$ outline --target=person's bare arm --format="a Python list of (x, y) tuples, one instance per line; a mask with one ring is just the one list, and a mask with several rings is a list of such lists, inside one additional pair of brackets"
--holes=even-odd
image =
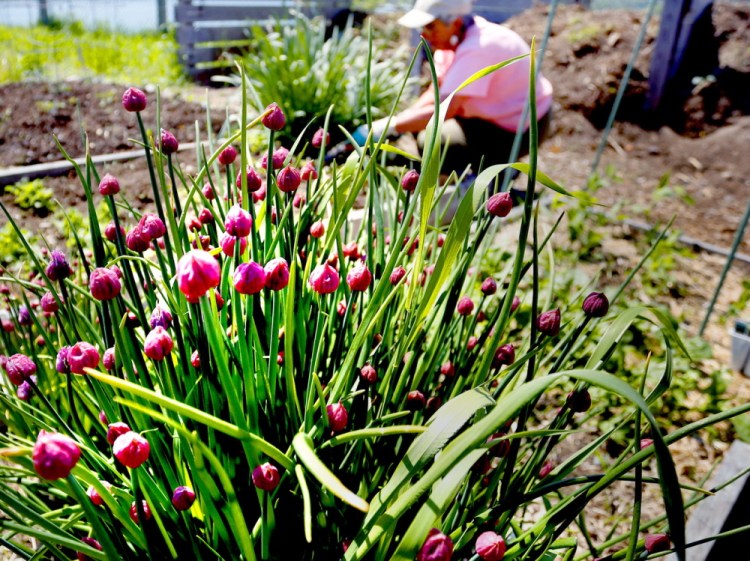
[[(411, 132), (415, 133), (425, 129), (435, 110), (434, 103), (434, 97), (431, 99), (425, 97), (428, 92), (425, 92), (414, 105), (406, 109), (394, 117), (396, 132), (401, 133)], [(456, 102), (456, 98), (454, 98), (447, 111), (446, 119), (450, 119), (456, 115), (457, 109), (460, 104)], [(432, 96), (432, 92), (429, 92)]]

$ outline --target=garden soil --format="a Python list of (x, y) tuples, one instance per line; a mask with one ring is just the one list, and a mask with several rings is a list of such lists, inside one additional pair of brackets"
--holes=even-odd
[[(713, 15), (716, 37), (720, 44), (720, 71), (697, 79), (672, 128), (662, 126), (663, 117), (642, 111), (648, 84), (649, 67), (659, 23), (655, 17), (649, 27), (598, 170), (604, 180), (596, 195), (602, 211), (616, 218), (606, 230), (601, 249), (608, 261), (625, 272), (640, 259), (633, 241), (640, 233), (623, 218), (657, 227), (674, 218), (674, 227), (704, 247), (729, 248), (750, 198), (750, 110), (750, 7), (718, 2)], [(586, 11), (576, 7), (559, 6), (541, 68), (556, 89), (552, 133), (540, 149), (539, 168), (570, 190), (585, 189), (603, 128), (646, 14), (639, 11)], [(123, 111), (118, 101), (125, 86), (73, 81), (55, 84), (28, 83), (0, 86), (0, 168), (60, 160), (52, 135), (56, 135), (71, 156), (82, 156), (81, 125), (88, 131), (91, 153), (102, 154), (135, 149), (134, 138), (140, 138), (133, 116)], [(700, 250), (691, 256), (679, 255), (657, 301), (668, 306), (690, 336), (696, 334), (725, 259), (719, 252)], [(237, 104), (238, 94), (233, 89), (205, 91), (196, 87), (162, 92), (162, 123), (183, 143), (195, 140), (195, 121), (205, 123), (206, 99), (217, 128), (227, 108)], [(715, 360), (704, 366), (707, 372), (729, 362), (729, 328), (736, 302), (747, 295), (748, 264), (738, 260), (732, 268), (704, 337), (713, 345)], [(691, 439), (675, 447), (680, 474), (696, 481), (728, 445)], [(100, 172), (110, 172), (145, 205), (151, 204), (149, 181), (143, 163), (136, 160), (99, 167)], [(73, 174), (44, 180), (61, 204), (85, 212), (85, 196)], [(526, 39), (543, 37), (549, 8), (541, 5), (506, 22)], [(54, 231), (51, 216), (34, 215), (14, 207), (8, 193), (1, 198), (28, 231)], [(734, 373), (729, 394), (736, 401), (750, 398), (748, 379)], [(630, 505), (598, 504), (604, 521)], [(745, 235), (739, 251), (750, 257), (750, 234)], [(147, 126), (152, 127), (156, 117), (152, 107), (144, 112)]]

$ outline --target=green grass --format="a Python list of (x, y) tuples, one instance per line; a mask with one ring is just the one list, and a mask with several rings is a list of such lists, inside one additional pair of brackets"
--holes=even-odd
[(118, 83), (153, 83), (161, 85), (173, 84), (185, 80), (177, 55), (177, 43), (172, 33), (157, 32), (134, 34), (119, 33), (104, 29), (86, 30), (78, 21), (49, 27), (41, 26), (26, 28), (0, 26), (0, 47), (4, 55), (0, 58), (0, 84), (33, 79), (62, 79), (72, 77), (94, 77)]

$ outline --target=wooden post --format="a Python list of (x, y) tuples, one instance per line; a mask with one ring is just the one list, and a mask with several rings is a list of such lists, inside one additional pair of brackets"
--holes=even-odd
[(164, 29), (167, 23), (166, 4), (166, 0), (157, 0), (157, 5), (158, 25), (159, 29)]
[(39, 22), (43, 25), (48, 25), (49, 23), (48, 4), (48, 0), (39, 0)]

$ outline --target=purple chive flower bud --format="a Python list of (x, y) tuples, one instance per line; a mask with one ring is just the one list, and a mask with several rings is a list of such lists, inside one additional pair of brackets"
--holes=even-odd
[(32, 458), (35, 471), (42, 478), (46, 480), (55, 480), (67, 477), (80, 458), (80, 450), (77, 444), (69, 437), (56, 433), (51, 433), (41, 430), (33, 448)]
[(149, 239), (143, 235), (142, 229), (140, 225), (136, 225), (127, 233), (125, 241), (127, 248), (132, 251), (139, 253), (142, 253), (149, 249), (150, 243)]
[(506, 549), (506, 545), (502, 536), (492, 531), (487, 531), (479, 535), (475, 543), (475, 549), (480, 558), (484, 561), (501, 561), (505, 555)]
[(12, 384), (19, 386), (33, 375), (36, 374), (37, 368), (34, 362), (28, 356), (21, 354), (15, 354), (7, 358), (7, 360), (4, 367), (7, 373), (8, 377)]
[(235, 248), (237, 240), (239, 239), (240, 243), (240, 255), (244, 254), (248, 242), (246, 237), (238, 238), (229, 234), (225, 232), (219, 236), (219, 246), (221, 247), (224, 254), (230, 257), (234, 257), (235, 253)]
[(157, 326), (150, 331), (146, 337), (144, 344), (144, 351), (147, 357), (156, 361), (161, 361), (171, 353), (174, 346), (173, 341), (168, 332), (162, 326)]
[(325, 141), (326, 146), (330, 141), (330, 134), (326, 132), (323, 128), (319, 128), (313, 135), (311, 143), (314, 148), (320, 148)]
[(500, 217), (504, 217), (508, 215), (513, 207), (513, 203), (510, 194), (507, 192), (501, 192), (493, 195), (487, 200), (486, 207), (487, 211), (493, 216)]
[(447, 378), (453, 378), (455, 375), (455, 367), (453, 363), (449, 360), (440, 365), (440, 373)]
[(204, 208), (199, 212), (198, 219), (202, 225), (210, 224), (215, 221), (214, 217), (209, 208)]
[(582, 389), (577, 391), (573, 391), (568, 394), (566, 400), (566, 404), (571, 411), (575, 413), (586, 412), (591, 406), (592, 402), (590, 394), (587, 389)]
[[(105, 227), (104, 232), (104, 237), (109, 241), (114, 243), (117, 239), (117, 227), (113, 220)], [(126, 234), (125, 229), (121, 226), (119, 227), (120, 235), (124, 240)]]
[(174, 134), (167, 130), (161, 128), (161, 149), (164, 154), (170, 155), (178, 151), (179, 143)]
[(184, 511), (190, 509), (195, 501), (196, 497), (195, 492), (187, 486), (179, 486), (174, 489), (171, 501), (175, 509), (179, 511)]
[(367, 266), (363, 263), (359, 263), (352, 268), (348, 273), (346, 277), (346, 281), (351, 291), (359, 292), (367, 290), (372, 280), (372, 275)]
[(78, 342), (69, 349), (67, 359), (71, 372), (77, 374), (84, 374), (84, 368), (96, 368), (100, 361), (100, 356), (98, 351), (94, 346), (87, 342)]
[(30, 311), (26, 305), (23, 304), (18, 307), (18, 323), (22, 326), (29, 326), (33, 324), (33, 322)]
[(112, 196), (118, 194), (120, 190), (120, 186), (119, 182), (116, 177), (108, 173), (101, 178), (98, 188), (99, 192), (102, 196)]
[(57, 372), (64, 374), (70, 374), (70, 367), (68, 359), (71, 347), (67, 346), (62, 346), (59, 350), (56, 357), (56, 368)]
[(146, 94), (142, 91), (134, 87), (130, 87), (123, 93), (122, 100), (122, 104), (126, 111), (131, 112), (139, 112), (144, 110), (147, 105), (147, 101)]
[(227, 166), (233, 163), (236, 159), (238, 155), (238, 151), (231, 145), (230, 145), (220, 152), (218, 156), (218, 160), (221, 165)]
[(397, 285), (406, 275), (406, 271), (404, 267), (399, 266), (394, 268), (390, 276), (389, 280), (392, 285)]
[[(92, 503), (96, 506), (102, 506), (104, 503), (104, 501), (100, 494), (95, 487), (92, 485), (87, 488), (87, 493)], [(112, 485), (106, 481), (99, 481), (107, 490), (111, 489)]]
[(495, 352), (493, 359), (493, 366), (496, 367), (512, 365), (515, 360), (515, 347), (511, 344), (507, 344), (499, 347)]
[(139, 222), (142, 237), (144, 240), (151, 241), (166, 235), (166, 227), (163, 221), (157, 216), (151, 213), (144, 213)]
[[(282, 168), (286, 159), (289, 154), (289, 150), (281, 146), (272, 153), (272, 163), (273, 169), (278, 169)], [(267, 155), (264, 155), (261, 159), (261, 166), (263, 169), (267, 169)]]
[(226, 214), (225, 225), (226, 233), (236, 237), (245, 237), (249, 235), (251, 231), (253, 221), (250, 213), (238, 205), (233, 205)]
[(326, 407), (328, 422), (329, 426), (333, 432), (339, 432), (344, 430), (348, 423), (348, 412), (345, 406), (340, 402), (331, 404)]
[[(137, 503), (133, 502), (129, 510), (129, 516), (134, 523), (140, 524), (138, 513)], [(141, 501), (142, 506), (143, 516), (146, 522), (152, 518), (151, 509), (147, 502), (145, 500)]]
[(202, 191), (203, 195), (209, 200), (214, 200), (215, 198), (215, 194), (213, 189), (210, 183), (207, 183), (203, 186)]
[(403, 190), (409, 192), (413, 192), (415, 189), (419, 180), (420, 176), (419, 172), (413, 169), (406, 172), (401, 181), (401, 186)]
[(266, 114), (262, 117), (261, 121), (264, 126), (270, 130), (279, 131), (283, 129), (286, 123), (286, 119), (284, 114), (280, 107), (275, 103), (272, 103), (266, 107)]
[(308, 280), (308, 284), (312, 290), (318, 294), (329, 294), (336, 291), (340, 283), (340, 277), (337, 271), (327, 263), (318, 266), (312, 271)]
[[(23, 401), (29, 401), (32, 394), (32, 387), (28, 380), (24, 380), (17, 388), (16, 393), (18, 398)], [(31, 376), (30, 379), (36, 384), (36, 376)]]
[(559, 308), (545, 312), (539, 315), (536, 321), (536, 327), (542, 334), (554, 337), (559, 333), (560, 329), (561, 314)]
[(584, 300), (582, 307), (586, 315), (590, 317), (602, 317), (607, 314), (609, 307), (609, 301), (605, 294), (600, 292), (591, 292)]
[(136, 468), (143, 464), (148, 458), (150, 453), (150, 446), (147, 440), (139, 434), (133, 431), (129, 431), (117, 437), (113, 445), (113, 455), (125, 466), (131, 468)]
[(300, 176), (303, 181), (313, 180), (318, 178), (318, 173), (313, 162), (308, 160), (303, 166), (300, 172)]
[(321, 238), (325, 233), (325, 227), (324, 223), (320, 220), (313, 223), (310, 227), (310, 236), (317, 239)]
[(96, 268), (91, 273), (89, 279), (89, 289), (92, 296), (97, 300), (102, 301), (106, 301), (114, 299), (120, 294), (121, 288), (121, 284), (118, 275), (112, 270), (105, 268)]
[(453, 554), (454, 546), (452, 539), (435, 528), (432, 528), (429, 532), (426, 539), (421, 548), (417, 556), (417, 561), (450, 561)]
[(106, 436), (106, 439), (110, 445), (113, 445), (117, 438), (122, 435), (131, 431), (130, 427), (126, 423), (122, 422), (116, 422), (108, 425)]
[(116, 365), (116, 361), (115, 348), (110, 346), (104, 353), (102, 361), (104, 366), (106, 370), (110, 371), (114, 369)]
[(252, 475), (252, 480), (254, 485), (261, 490), (269, 492), (274, 490), (277, 486), (280, 480), (280, 475), (278, 469), (270, 463), (264, 463), (254, 468)]
[(364, 383), (370, 385), (375, 384), (378, 378), (377, 372), (373, 366), (369, 364), (365, 364), (360, 370), (360, 376)]
[(667, 534), (648, 534), (645, 538), (645, 548), (648, 553), (651, 553), (668, 550), (670, 547), (670, 540)]
[(249, 295), (258, 293), (264, 288), (266, 280), (266, 274), (264, 268), (256, 262), (251, 261), (246, 263), (242, 263), (237, 266), (233, 275), (233, 284), (235, 288), (239, 293)]
[(296, 191), (301, 182), (300, 172), (295, 168), (291, 166), (286, 166), (277, 174), (277, 184), (280, 191), (288, 193)]
[(264, 268), (266, 274), (265, 287), (277, 291), (287, 287), (289, 280), (289, 270), (288, 263), (282, 258), (276, 258), (269, 261)]
[(648, 447), (653, 445), (653, 439), (648, 438), (640, 439), (639, 446), (641, 450)]
[(406, 398), (406, 407), (411, 411), (416, 411), (420, 410), (424, 408), (426, 404), (426, 399), (423, 393), (417, 390), (409, 391)]
[(550, 460), (546, 460), (538, 472), (538, 478), (542, 479), (548, 476), (555, 467), (554, 463)]
[[(248, 192), (254, 193), (259, 191), (263, 185), (263, 180), (254, 168), (248, 165), (246, 172)], [(239, 189), (241, 187), (242, 173), (243, 172), (239, 172), (236, 179), (236, 185)]]
[(490, 296), (495, 294), (497, 290), (497, 283), (492, 277), (488, 277), (482, 282), (481, 289), (482, 293), (486, 296)]
[(49, 314), (57, 312), (59, 310), (59, 306), (57, 301), (54, 296), (51, 292), (47, 292), (40, 298), (40, 304), (42, 311)]
[(163, 305), (160, 303), (155, 306), (150, 317), (149, 323), (151, 328), (153, 329), (159, 326), (165, 329), (169, 329), (172, 325), (173, 317), (170, 311)]
[(47, 276), (52, 282), (61, 281), (72, 275), (72, 271), (64, 253), (58, 250), (52, 250), (50, 257), (50, 261), (45, 270)]
[(191, 354), (190, 361), (191, 365), (196, 369), (200, 368), (201, 365), (200, 354), (198, 350), (196, 350)]
[(468, 297), (462, 297), (457, 304), (457, 310), (458, 314), (462, 316), (466, 316), (471, 315), (474, 309), (474, 304), (472, 300)]
[[(85, 544), (92, 548), (97, 550), (102, 551), (102, 547), (100, 543), (95, 539), (91, 537), (84, 537), (80, 540)], [(93, 559), (87, 555), (81, 552), (77, 552), (77, 561), (93, 561)]]
[(210, 253), (200, 250), (192, 250), (183, 255), (180, 259), (177, 266), (177, 273), (178, 287), (189, 302), (195, 303), (211, 288), (218, 286), (220, 278), (220, 268), (218, 262)]

